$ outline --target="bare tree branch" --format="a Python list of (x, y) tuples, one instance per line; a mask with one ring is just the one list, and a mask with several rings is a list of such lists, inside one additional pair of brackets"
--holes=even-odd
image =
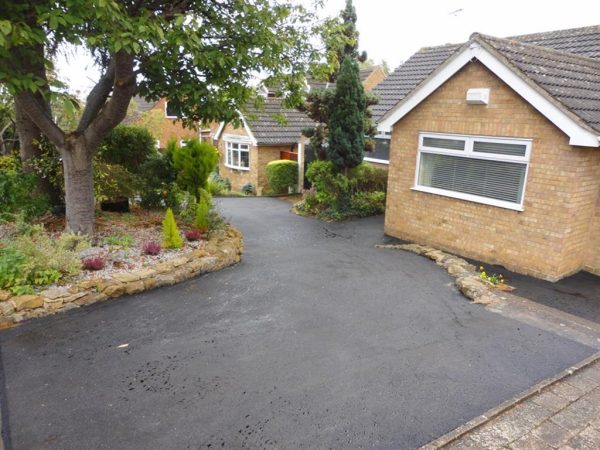
[(84, 136), (87, 143), (87, 148), (92, 151), (95, 150), (107, 133), (117, 125), (122, 122), (126, 115), (129, 103), (135, 92), (136, 87), (134, 69), (134, 56), (126, 53), (121, 50), (114, 57), (114, 81), (111, 98), (106, 102), (99, 113), (84, 132)]
[(109, 96), (112, 90), (115, 74), (115, 66), (113, 61), (111, 60), (107, 69), (98, 82), (90, 92), (87, 97), (86, 101), (86, 105), (75, 133), (82, 133), (91, 123), (98, 114)]
[(15, 104), (29, 116), (34, 124), (42, 131), (53, 144), (60, 148), (64, 147), (65, 134), (54, 122), (44, 104), (42, 104), (34, 94), (29, 91), (23, 91), (15, 96)]

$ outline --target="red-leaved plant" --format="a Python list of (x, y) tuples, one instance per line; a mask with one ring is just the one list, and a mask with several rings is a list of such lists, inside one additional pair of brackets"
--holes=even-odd
[(82, 259), (82, 265), (83, 269), (92, 271), (104, 269), (106, 262), (104, 258), (100, 256), (92, 256), (94, 257), (89, 257)]
[(159, 254), (161, 250), (161, 246), (158, 242), (154, 241), (150, 241), (145, 243), (144, 243), (142, 247), (143, 253), (147, 255), (157, 255)]
[(202, 234), (199, 230), (195, 229), (185, 230), (185, 238), (189, 241), (197, 241), (201, 239), (202, 238)]

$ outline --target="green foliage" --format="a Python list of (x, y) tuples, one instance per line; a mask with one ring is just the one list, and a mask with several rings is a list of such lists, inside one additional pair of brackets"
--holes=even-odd
[(102, 241), (102, 244), (106, 246), (119, 246), (127, 250), (132, 247), (135, 241), (133, 237), (127, 234), (114, 234), (105, 237)]
[(77, 274), (81, 267), (79, 252), (90, 245), (81, 235), (63, 234), (57, 239), (51, 239), (41, 226), (26, 226), (22, 234), (3, 240), (0, 244), (0, 289), (7, 289), (16, 294), (32, 293), (34, 287), (54, 283), (65, 277)]
[(337, 170), (355, 167), (363, 161), (365, 144), (364, 113), (366, 106), (366, 100), (359, 74), (358, 64), (347, 55), (343, 62), (341, 71), (336, 86), (336, 92), (330, 113), (329, 130), (329, 144), (327, 148), (327, 158), (332, 161)]
[(299, 211), (314, 215), (329, 220), (342, 220), (349, 217), (364, 217), (383, 213), (385, 209), (386, 174), (380, 169), (376, 169), (365, 164), (361, 165), (350, 171), (347, 176), (335, 170), (332, 161), (315, 161), (310, 164), (306, 173), (307, 178), (313, 183), (313, 188), (305, 193), (302, 201), (297, 207)]
[(178, 249), (183, 246), (183, 242), (178, 228), (171, 208), (167, 208), (166, 214), (162, 224), (163, 232), (163, 238), (162, 247), (169, 249)]
[(225, 195), (231, 191), (231, 183), (229, 179), (221, 177), (216, 171), (212, 172), (208, 179), (207, 184), (207, 188), (208, 192), (212, 195)]
[(134, 196), (140, 188), (141, 182), (139, 177), (129, 171), (123, 166), (115, 164), (110, 164), (102, 162), (96, 162), (94, 165), (94, 180), (95, 196), (98, 201), (106, 201), (117, 200), (121, 198), (129, 198)]
[(201, 196), (199, 201), (196, 206), (195, 216), (194, 221), (194, 227), (203, 233), (207, 232), (209, 227), (208, 215), (210, 208), (209, 204), (207, 200), (206, 196)]
[(37, 182), (35, 174), (26, 174), (17, 170), (0, 171), (0, 220), (9, 220), (16, 214), (23, 214), (27, 220), (40, 215), (47, 211), (49, 207), (48, 201), (44, 196), (37, 192)]
[(158, 154), (153, 136), (147, 129), (139, 126), (119, 125), (110, 132), (98, 149), (96, 156), (97, 161), (100, 161), (110, 165), (120, 165), (132, 173), (139, 173), (141, 165), (145, 163), (149, 158)]
[(268, 163), (266, 169), (268, 183), (272, 191), (277, 194), (287, 193), (289, 187), (296, 188), (298, 184), (298, 164), (296, 161), (286, 160), (276, 160)]
[(252, 195), (255, 193), (255, 189), (253, 184), (249, 182), (247, 182), (242, 186), (241, 191), (244, 195)]
[(18, 171), (20, 168), (20, 162), (18, 158), (14, 155), (4, 155), (0, 157), (0, 173), (11, 171)]
[(173, 165), (177, 172), (177, 182), (180, 187), (185, 190), (191, 195), (195, 196), (197, 202), (200, 197), (200, 189), (206, 189), (208, 177), (215, 169), (219, 160), (219, 155), (217, 150), (213, 145), (193, 139), (190, 140), (182, 147), (177, 146), (175, 142), (170, 142), (167, 146), (168, 150), (172, 151), (173, 159)]
[(505, 282), (504, 278), (502, 274), (493, 273), (489, 274), (486, 272), (483, 266), (479, 266), (480, 277), (481, 279), (493, 284), (494, 285), (502, 284)]
[(182, 199), (182, 193), (175, 182), (177, 175), (172, 163), (172, 152), (167, 150), (163, 153), (157, 153), (149, 157), (139, 168), (140, 188), (141, 203), (142, 207), (149, 209), (155, 209), (165, 207), (178, 208)]

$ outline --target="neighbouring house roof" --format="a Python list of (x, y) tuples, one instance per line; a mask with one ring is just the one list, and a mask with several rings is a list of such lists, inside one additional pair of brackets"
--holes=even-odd
[[(424, 48), (420, 50), (402, 64), (384, 80), (376, 86), (372, 92), (379, 96), (379, 103), (372, 107), (373, 117), (376, 122), (409, 93), (451, 56), (461, 48), (464, 44), (449, 44), (440, 46)], [(600, 25), (580, 28), (546, 32), (517, 36), (510, 38), (524, 43), (551, 48), (592, 58), (600, 58)]]
[(380, 127), (388, 129), (464, 66), (474, 60), (479, 61), (570, 137), (570, 144), (596, 147), (600, 145), (600, 60), (535, 45), (528, 44), (512, 39), (502, 39), (474, 33), (469, 41), (456, 50), (430, 73), (425, 79), (403, 96), (401, 100), (379, 119)]
[[(282, 98), (270, 97), (264, 98), (264, 102), (259, 108), (252, 105), (248, 106), (243, 112), (242, 118), (253, 140), (255, 145), (289, 145), (298, 143), (302, 137), (301, 133), (303, 129), (312, 125), (313, 121), (304, 113), (299, 110), (284, 108)], [(219, 139), (220, 135), (225, 127), (221, 125), (214, 139)]]
[(137, 111), (138, 112), (142, 113), (146, 112), (150, 110), (156, 105), (157, 101), (149, 101), (139, 96), (134, 96), (131, 100), (132, 103), (135, 103)]
[(359, 70), (359, 74), (361, 82), (364, 82), (375, 70), (379, 68), (379, 66), (371, 66), (369, 67), (362, 68)]

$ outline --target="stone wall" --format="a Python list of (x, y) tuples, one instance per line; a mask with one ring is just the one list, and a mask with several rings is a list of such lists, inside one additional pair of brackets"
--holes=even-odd
[(177, 283), (204, 273), (216, 271), (239, 262), (243, 251), (243, 239), (241, 233), (230, 225), (226, 230), (218, 231), (211, 236), (205, 248), (194, 250), (158, 264), (152, 267), (132, 272), (115, 273), (109, 278), (97, 278), (81, 281), (71, 286), (58, 287), (45, 290), (35, 295), (23, 295), (13, 296), (8, 292), (0, 290), (0, 328), (10, 327), (25, 320), (53, 314), (128, 294), (133, 294), (158, 287)]
[[(600, 150), (569, 146), (568, 137), (480, 63), (475, 62), (467, 65), (395, 125), (392, 134), (385, 230), (389, 235), (433, 246), (488, 263), (501, 264), (511, 270), (554, 281), (580, 270), (598, 260), (598, 244), (591, 250), (590, 245), (593, 235), (598, 236), (598, 221), (593, 222), (600, 185)], [(472, 135), (529, 138), (533, 139), (528, 177), (524, 197), (524, 211), (517, 211), (410, 190), (414, 183), (419, 132), (443, 132)], [(464, 98), (468, 88), (490, 87), (490, 105), (467, 105)]]

